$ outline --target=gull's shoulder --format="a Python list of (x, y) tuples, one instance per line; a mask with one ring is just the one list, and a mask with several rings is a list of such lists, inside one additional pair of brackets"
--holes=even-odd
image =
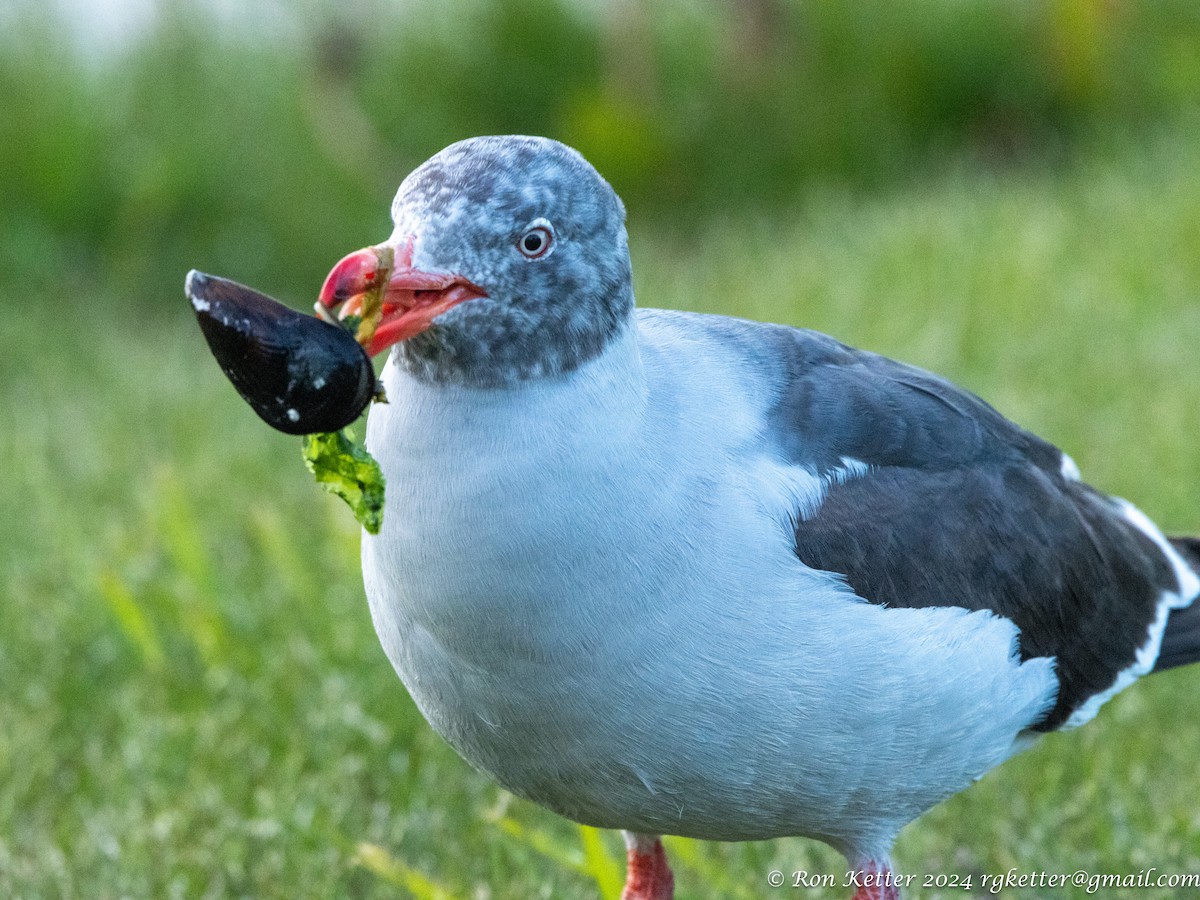
[(761, 418), (762, 436), (781, 457), (822, 470), (839, 467), (847, 456), (872, 466), (904, 465), (925, 469), (969, 464), (976, 461), (1018, 458), (1048, 472), (1060, 472), (1073, 466), (1058, 448), (1011, 422), (980, 397), (929, 371), (850, 346), (822, 332), (731, 317), (670, 310), (639, 309), (637, 321), (639, 340), (649, 373), (680, 379), (751, 409)]

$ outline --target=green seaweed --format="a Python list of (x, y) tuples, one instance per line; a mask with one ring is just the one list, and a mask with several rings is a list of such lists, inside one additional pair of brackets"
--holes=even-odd
[(304, 435), (302, 442), (302, 454), (306, 466), (326, 490), (342, 498), (351, 509), (355, 517), (370, 534), (377, 534), (382, 526), (385, 483), (383, 474), (377, 462), (364, 447), (353, 442), (344, 431)]

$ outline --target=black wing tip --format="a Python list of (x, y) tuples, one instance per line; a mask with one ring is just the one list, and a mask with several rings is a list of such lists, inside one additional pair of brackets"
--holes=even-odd
[[(1175, 609), (1170, 612), (1163, 635), (1159, 654), (1152, 671), (1159, 672), (1200, 661), (1200, 600), (1195, 600), (1189, 606)], [(1193, 569), (1200, 571), (1200, 537), (1171, 537), (1170, 543)]]

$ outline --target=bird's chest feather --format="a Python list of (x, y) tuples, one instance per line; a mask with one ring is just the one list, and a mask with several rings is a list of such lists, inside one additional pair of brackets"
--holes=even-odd
[(372, 413), (367, 441), (384, 468), (388, 494), (382, 532), (365, 543), (367, 565), (386, 585), (387, 601), (414, 625), (426, 628), (448, 644), (467, 643), (457, 650), (468, 656), (489, 651), (487, 644), (527, 640), (536, 633), (555, 639), (541, 620), (581, 599), (580, 593), (609, 596), (628, 575), (629, 550), (621, 540), (645, 527), (646, 510), (634, 500), (639, 479), (629, 463), (641, 455), (629, 449), (637, 430), (616, 404), (586, 403), (569, 384), (525, 392), (433, 388), (395, 375), (389, 385), (392, 402)]
[(553, 393), (511, 401), (495, 395), (468, 396), (395, 382), (387, 384), (393, 402), (372, 414), (367, 440), (387, 477), (387, 505), (380, 535), (363, 537), (364, 576), (374, 622), (386, 652), (426, 717), (463, 755), (527, 796), (550, 782), (575, 779), (606, 738), (597, 735), (586, 749), (579, 740), (603, 722), (614, 736), (630, 710), (610, 686), (644, 650), (646, 635), (630, 617), (660, 585), (682, 586), (682, 560), (651, 540), (670, 512), (660, 507), (665, 495), (634, 474), (632, 461), (646, 458), (626, 445), (634, 430), (613, 405), (588, 403), (589, 414), (581, 417), (579, 399)]
[(485, 696), (494, 688), (508, 698), (527, 692), (546, 704), (557, 690), (545, 675), (577, 666), (577, 656), (595, 643), (631, 598), (635, 581), (643, 590), (672, 573), (655, 569), (679, 564), (664, 553), (653, 557), (650, 535), (667, 514), (645, 474), (634, 471), (648, 456), (631, 446), (645, 432), (636, 423), (638, 396), (625, 379), (605, 380), (603, 370), (577, 384), (568, 381), (527, 392), (477, 391), (419, 384), (390, 369), (385, 373), (391, 404), (373, 411), (367, 439), (387, 478), (387, 502), (381, 534), (364, 538), (364, 572), (372, 609), (384, 646), (419, 703), (441, 708), (510, 702)]

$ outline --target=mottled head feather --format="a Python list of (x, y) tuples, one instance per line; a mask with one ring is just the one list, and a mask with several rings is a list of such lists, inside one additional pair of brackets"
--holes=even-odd
[[(451, 145), (410, 174), (401, 185), (391, 208), (398, 240), (415, 235), (413, 263), (417, 268), (458, 273), (483, 288), (489, 296), (460, 304), (437, 318), (430, 329), (396, 346), (396, 362), (425, 380), (496, 386), (569, 372), (600, 353), (612, 338), (632, 321), (633, 296), (623, 205), (611, 187), (578, 152), (556, 141), (537, 137), (499, 136), (474, 138)], [(553, 232), (553, 250), (540, 259), (528, 259), (517, 244), (528, 227), (543, 219)]]

